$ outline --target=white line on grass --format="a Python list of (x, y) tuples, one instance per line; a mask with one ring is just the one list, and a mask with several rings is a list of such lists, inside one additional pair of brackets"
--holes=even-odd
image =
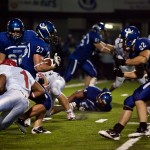
[(100, 119), (95, 121), (97, 123), (102, 123), (108, 120), (109, 119)]
[[(134, 138), (130, 139), (127, 141), (122, 145), (118, 148), (115, 150), (127, 150), (134, 144), (142, 138), (140, 137), (136, 137), (138, 138)], [(140, 124), (137, 122), (128, 122), (128, 124)], [(147, 127), (150, 128), (150, 125)], [(150, 123), (146, 123), (149, 124), (150, 124)]]
[[(128, 124), (139, 124), (139, 122), (128, 122)], [(146, 123), (149, 125), (150, 123)]]
[[(66, 85), (65, 88), (69, 88), (74, 87), (84, 86), (84, 83), (78, 83), (74, 84)], [(105, 80), (101, 81), (97, 81), (96, 84), (108, 82)]]
[(139, 138), (134, 138), (130, 139), (118, 148), (115, 150), (127, 150), (134, 144), (139, 140), (140, 140), (141, 137), (137, 137)]

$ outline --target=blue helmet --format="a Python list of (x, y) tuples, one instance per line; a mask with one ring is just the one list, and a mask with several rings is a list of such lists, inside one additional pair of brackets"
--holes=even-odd
[(103, 90), (105, 91), (101, 91), (103, 92), (97, 96), (97, 100), (100, 101), (102, 101), (104, 105), (110, 104), (112, 100), (112, 97), (111, 92), (107, 91)]
[(15, 19), (10, 20), (7, 25), (7, 26), (8, 37), (10, 37), (15, 40), (17, 40), (21, 38), (23, 34), (24, 30), (24, 25), (22, 21), (18, 18), (13, 18)]
[(137, 27), (133, 26), (129, 26), (124, 28), (123, 28), (120, 33), (120, 38), (125, 39), (127, 35), (128, 34), (134, 32), (139, 36), (140, 34), (140, 32)]
[(55, 27), (52, 22), (48, 21), (44, 21), (40, 23), (39, 23), (36, 28), (36, 31), (39, 37), (43, 39), (45, 42), (50, 43), (56, 43), (57, 41), (57, 36), (56, 35), (57, 31)]
[(100, 32), (105, 30), (105, 24), (103, 22), (99, 22), (99, 23), (93, 25), (92, 28), (94, 30), (97, 32)]
[(133, 46), (137, 38), (139, 38), (140, 34), (140, 32), (137, 27), (133, 26), (128, 26), (130, 27), (127, 27), (121, 30), (120, 37), (121, 38), (125, 40), (125, 44), (128, 48), (129, 47)]

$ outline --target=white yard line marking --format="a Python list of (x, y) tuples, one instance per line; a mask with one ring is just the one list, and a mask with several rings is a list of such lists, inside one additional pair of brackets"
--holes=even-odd
[(122, 145), (115, 150), (127, 150), (134, 144), (142, 138), (140, 137), (136, 138), (129, 139), (128, 141), (127, 141)]
[[(128, 124), (139, 124), (139, 122), (128, 122)], [(149, 125), (150, 125), (150, 123), (146, 123)]]
[[(133, 143), (134, 144), (142, 138), (143, 137), (139, 137), (135, 138), (132, 138), (127, 141), (122, 145), (115, 150), (128, 150), (132, 145), (133, 147)], [(128, 124), (139, 124), (139, 122), (128, 122)], [(150, 128), (150, 125), (147, 127)], [(150, 124), (150, 123), (146, 123), (149, 124)]]
[(130, 94), (123, 93), (125, 94), (121, 94), (121, 96), (125, 97), (129, 95)]
[[(65, 88), (69, 88), (74, 87), (84, 86), (84, 83), (78, 83), (74, 84), (66, 85)], [(104, 80), (102, 81), (97, 81), (96, 84), (108, 82), (109, 81)]]
[(100, 119), (94, 122), (98, 123), (102, 123), (108, 120), (109, 119)]

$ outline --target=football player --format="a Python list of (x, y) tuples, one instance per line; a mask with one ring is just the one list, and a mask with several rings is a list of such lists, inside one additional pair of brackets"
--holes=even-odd
[(78, 110), (87, 111), (85, 110), (90, 111), (101, 111), (106, 112), (111, 110), (112, 108), (112, 103), (111, 105), (112, 97), (112, 96), (110, 92), (105, 88), (102, 90), (95, 86), (89, 86), (87, 87), (83, 90), (79, 90), (74, 93), (70, 96), (68, 98), (69, 101), (71, 106), (74, 108), (77, 108)]
[[(49, 49), (43, 40), (37, 37), (35, 32), (31, 30), (26, 30), (25, 31), (23, 22), (19, 19), (17, 18), (13, 18), (15, 19), (10, 20), (7, 25), (7, 32), (4, 32), (0, 33), (0, 60), (2, 61), (7, 58), (9, 58), (15, 61), (18, 65), (24, 69), (29, 71), (33, 77), (34, 78), (36, 77), (36, 73), (40, 71), (46, 71), (56, 68), (56, 63), (52, 66), (50, 66), (45, 63), (43, 63), (43, 58), (50, 54)], [(29, 110), (32, 110), (30, 114), (30, 118), (31, 117), (36, 115), (36, 119), (41, 118), (42, 115), (44, 117), (46, 110), (49, 110), (51, 106), (51, 98), (47, 92), (46, 94), (46, 98), (43, 94), (43, 96), (39, 98), (34, 98), (34, 101), (38, 104), (36, 104)], [(40, 128), (39, 126), (40, 132), (47, 133), (49, 132), (47, 131), (40, 126)], [(23, 125), (23, 121), (17, 121), (20, 122), (20, 126)]]
[(75, 74), (79, 68), (83, 70), (90, 78), (88, 83), (84, 86), (91, 85), (95, 85), (97, 78), (97, 72), (94, 66), (90, 60), (89, 59), (91, 58), (92, 54), (95, 50), (98, 50), (100, 52), (109, 53), (114, 50), (114, 46), (113, 46), (109, 44), (104, 44), (106, 43), (102, 42), (102, 38), (101, 35), (104, 34), (105, 28), (105, 24), (101, 22), (100, 23), (94, 24), (90, 30), (87, 34), (83, 36), (83, 38), (80, 42), (77, 47), (70, 56), (67, 68), (65, 72), (65, 81), (68, 82), (71, 80), (71, 79)]
[[(112, 107), (111, 100), (112, 102), (112, 97), (111, 92), (107, 91), (109, 90), (105, 88), (102, 90), (95, 86), (89, 86), (82, 90), (79, 90), (75, 92), (68, 97), (68, 100), (70, 103), (71, 108), (74, 110), (76, 109), (82, 111), (91, 111), (106, 112), (111, 111)], [(50, 113), (52, 115), (64, 110), (65, 109), (60, 106), (55, 106)]]
[[(48, 78), (48, 82), (51, 83), (47, 86), (49, 86), (51, 90), (49, 90), (53, 97), (55, 94), (55, 98), (57, 97), (58, 99), (65, 108), (66, 110), (68, 119), (71, 120), (75, 119), (75, 115), (74, 114), (70, 108), (69, 104), (66, 97), (61, 91), (64, 85), (65, 85), (62, 78), (56, 73), (52, 71), (46, 73)], [(56, 29), (54, 25), (49, 21), (44, 21), (37, 25), (36, 31), (39, 39), (40, 37), (44, 43), (45, 47), (46, 47), (48, 52), (50, 52), (50, 43), (54, 43), (57, 41), (56, 34)], [(34, 123), (34, 126), (32, 130), (33, 135), (34, 134), (39, 133), (47, 133), (49, 132), (44, 129), (42, 131), (41, 126), (42, 122), (44, 115), (45, 117), (45, 112), (44, 112), (42, 117), (41, 113), (39, 117)], [(53, 60), (54, 63), (50, 63), (52, 64), (48, 66), (48, 68), (59, 66), (60, 62), (60, 57), (55, 54)], [(51, 69), (46, 69), (42, 68), (44, 67), (43, 63), (45, 63), (45, 67), (46, 66), (46, 62), (42, 62), (35, 65), (34, 68), (36, 67), (40, 68), (41, 66), (41, 69), (38, 69), (38, 71), (41, 75), (41, 70), (43, 73), (49, 70)], [(30, 117), (27, 115), (30, 110), (20, 117), (20, 119), (24, 122), (24, 120), (28, 119), (27, 116)], [(43, 53), (43, 50), (39, 48), (38, 51)], [(49, 57), (49, 55), (45, 55), (45, 57), (43, 57), (43, 59)], [(31, 66), (32, 65), (28, 65), (23, 63), (23, 65)], [(35, 61), (37, 61), (37, 57), (36, 56)], [(26, 58), (28, 59), (28, 53)], [(23, 60), (24, 62), (24, 58), (25, 58), (24, 56)], [(57, 84), (58, 82), (59, 80), (59, 84)], [(48, 109), (51, 110), (51, 108)], [(55, 76), (55, 81), (54, 79)], [(32, 107), (31, 109), (33, 109)], [(22, 124), (24, 125), (24, 123)], [(32, 57), (31, 58), (32, 60)]]
[[(150, 89), (150, 81), (147, 81), (146, 83), (138, 87), (133, 93), (133, 94), (126, 98), (124, 102), (123, 111), (118, 122), (114, 125), (113, 129), (105, 130), (100, 130), (98, 133), (103, 136), (109, 138), (109, 139), (118, 140), (120, 139), (120, 134), (129, 120), (130, 120), (134, 106), (136, 106), (138, 118), (139, 118), (139, 125), (135, 133), (132, 133), (127, 136), (131, 138), (143, 136), (150, 136), (150, 132), (148, 128), (147, 127), (147, 116), (148, 118), (146, 103), (150, 101), (150, 93), (149, 95)], [(138, 29), (136, 30), (130, 30), (125, 36), (125, 45), (126, 49), (130, 51), (130, 58), (126, 59), (115, 59), (119, 66), (120, 65), (125, 66), (123, 65), (135, 66), (133, 65), (139, 66), (137, 71), (131, 72), (125, 72), (123, 73), (120, 68), (116, 69), (115, 71), (117, 76), (121, 77), (132, 78), (141, 78), (144, 74), (144, 70), (148, 70), (148, 78), (149, 76), (149, 70), (146, 68), (150, 66), (150, 42), (147, 38), (141, 37), (143, 38), (139, 38), (139, 31)]]
[[(39, 84), (34, 79), (28, 71), (21, 69), (23, 68), (17, 67), (17, 63), (10, 59), (6, 59), (1, 63), (0, 68), (0, 94), (1, 92), (0, 99), (0, 113), (1, 111), (0, 118), (0, 130), (3, 130), (9, 127), (19, 116), (20, 115), (25, 112), (29, 105), (29, 101), (28, 98), (29, 96), (36, 97), (43, 95), (45, 92), (44, 88)], [(32, 89), (32, 93), (30, 95), (30, 93)]]
[[(118, 57), (120, 59), (128, 59), (129, 57), (129, 51), (125, 50), (124, 41), (125, 43), (125, 34), (130, 31), (132, 30), (136, 30), (138, 29), (134, 26), (128, 26), (121, 30), (119, 37), (115, 40), (115, 51), (117, 55), (117, 56), (114, 57)], [(116, 76), (116, 78), (112, 85), (111, 86), (109, 90), (111, 92), (122, 85), (126, 78), (124, 77), (120, 77)], [(130, 72), (136, 70), (136, 66), (117, 66), (117, 65), (116, 63), (116, 67), (119, 67), (122, 71), (123, 72)], [(145, 72), (144, 75), (142, 78), (138, 78), (137, 80), (140, 84), (144, 84), (146, 81), (147, 74)]]

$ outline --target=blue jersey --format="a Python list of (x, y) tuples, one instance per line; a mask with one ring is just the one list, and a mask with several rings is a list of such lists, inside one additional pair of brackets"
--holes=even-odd
[(42, 40), (38, 38), (35, 32), (31, 30), (25, 30), (21, 39), (18, 41), (17, 42), (13, 40), (14, 39), (8, 37), (8, 33), (6, 32), (4, 32), (0, 33), (0, 53), (4, 53), (6, 56), (6, 58), (14, 59), (13, 60), (18, 63), (16, 64), (24, 69), (29, 71), (34, 78), (36, 77), (36, 72), (34, 69), (33, 56), (34, 54), (38, 54), (43, 56), (46, 57), (49, 53), (48, 47), (46, 43)]
[[(135, 104), (135, 102), (139, 100), (144, 100), (142, 101), (146, 102), (150, 100), (150, 81), (149, 81), (144, 84), (140, 86), (136, 89), (135, 90), (132, 95), (126, 98), (124, 102), (124, 105), (129, 107), (130, 108), (134, 108)], [(135, 45), (133, 51), (131, 51), (130, 56), (131, 59), (139, 55), (139, 53), (145, 50), (150, 50), (150, 40), (149, 40), (146, 38), (140, 38), (136, 40)], [(150, 67), (150, 59), (147, 64), (147, 65), (144, 66), (149, 67)], [(146, 67), (146, 70), (148, 71), (148, 75), (150, 79), (150, 72), (149, 74), (150, 69), (149, 71)]]
[(87, 33), (83, 38), (73, 53), (71, 54), (69, 58), (69, 62), (67, 68), (65, 72), (65, 77), (64, 77), (66, 82), (69, 82), (71, 79), (76, 73), (79, 67), (81, 69), (88, 75), (92, 78), (95, 77), (97, 77), (97, 72), (94, 66), (90, 60), (89, 60), (92, 56), (92, 55), (96, 48), (95, 48), (94, 44), (99, 43), (100, 43), (102, 39), (101, 38), (100, 34), (94, 31), (91, 31)]
[[(139, 55), (139, 53), (145, 50), (150, 50), (150, 40), (149, 40), (146, 38), (140, 38), (136, 40), (134, 48), (130, 53), (129, 56), (131, 59)], [(150, 60), (148, 60), (147, 64), (144, 66), (148, 68), (145, 69), (148, 71), (149, 79), (150, 77), (150, 71), (149, 73), (150, 69), (149, 71), (150, 65)]]
[(81, 98), (80, 100), (76, 99), (74, 101), (77, 105), (78, 110), (80, 108), (78, 107), (83, 107), (86, 109), (84, 110), (95, 111), (109, 111), (113, 108), (112, 107), (111, 103), (107, 104), (108, 105), (102, 106), (101, 107), (97, 104), (96, 100), (97, 96), (103, 92), (102, 90), (97, 87), (93, 86), (88, 86), (88, 87), (84, 89), (84, 97), (81, 101)]
[(37, 73), (34, 68), (34, 66), (33, 55), (36, 54), (40, 55), (44, 57), (48, 57), (48, 56), (50, 53), (49, 49), (49, 45), (47, 44), (41, 39), (37, 37), (38, 38), (33, 38), (35, 39), (31, 41), (33, 42), (29, 42), (28, 45), (28, 46), (24, 53), (22, 57), (22, 61), (20, 65), (21, 67), (22, 68), (29, 71), (34, 78), (36, 77), (36, 73)]
[(135, 45), (133, 48), (135, 49), (131, 51), (129, 55), (129, 56), (131, 59), (139, 55), (139, 53), (145, 50), (149, 50), (148, 49), (150, 50), (150, 40), (149, 40), (146, 38), (140, 38), (136, 40)]
[(25, 49), (27, 49), (28, 44), (32, 39), (36, 37), (36, 33), (34, 31), (30, 30), (26, 30), (25, 32), (24, 30), (23, 37), (19, 40), (20, 41), (16, 43), (13, 39), (8, 37), (8, 33), (6, 32), (1, 32), (0, 35), (0, 53), (2, 53), (6, 55), (6, 59), (7, 58), (13, 59), (16, 62), (18, 66), (20, 65), (22, 60), (22, 56), (24, 53)]
[(95, 47), (94, 44), (99, 43), (100, 43), (102, 39), (101, 38), (100, 34), (94, 31), (91, 31), (87, 33), (80, 42), (79, 44), (75, 50), (71, 55), (72, 58), (77, 59), (81, 64), (81, 62), (86, 60), (90, 58), (91, 57), (93, 52), (95, 51)]

